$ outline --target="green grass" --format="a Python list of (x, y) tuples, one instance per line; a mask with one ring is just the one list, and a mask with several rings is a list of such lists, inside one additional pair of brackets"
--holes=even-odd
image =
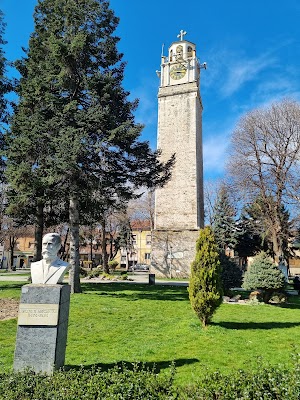
[(0, 271), (0, 276), (21, 276), (19, 275), (24, 276), (30, 276), (30, 271), (27, 271), (29, 270), (11, 272), (7, 270), (3, 270), (1, 271), (0, 269), (1, 273)]
[[(268, 305), (253, 305), (224, 304), (217, 311), (209, 328), (203, 330), (189, 303), (187, 289), (180, 286), (153, 286), (123, 283), (86, 283), (82, 285), (83, 293), (72, 296), (71, 303), (66, 360), (66, 368), (83, 366), (87, 368), (94, 364), (106, 369), (120, 362), (130, 363), (141, 362), (150, 367), (155, 364), (158, 370), (164, 370), (174, 361), (177, 367), (176, 383), (181, 384), (194, 382), (201, 375), (209, 371), (219, 370), (225, 373), (240, 369), (249, 370), (258, 369), (262, 363), (291, 363), (291, 355), (300, 341), (300, 301), (296, 295), (289, 299), (294, 303), (282, 306)], [(16, 320), (0, 322), (0, 370), (8, 370), (12, 367), (16, 330)], [(1, 282), (0, 287), (0, 297), (19, 297), (21, 287), (24, 283)]]
[(12, 298), (19, 299), (21, 295), (21, 287), (26, 283), (22, 282), (12, 282), (9, 281), (5, 282), (0, 282), (0, 298)]

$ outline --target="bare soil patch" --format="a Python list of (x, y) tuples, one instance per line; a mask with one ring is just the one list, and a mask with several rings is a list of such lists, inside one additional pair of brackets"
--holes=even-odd
[(9, 298), (3, 298), (5, 299), (0, 299), (0, 320), (5, 320), (15, 318), (18, 316), (18, 312), (19, 302), (18, 300)]

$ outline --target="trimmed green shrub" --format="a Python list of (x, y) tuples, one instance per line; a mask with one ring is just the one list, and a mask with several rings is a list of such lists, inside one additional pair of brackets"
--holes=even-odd
[(242, 272), (238, 265), (222, 252), (221, 251), (219, 258), (220, 259), (222, 274), (221, 272), (222, 284), (224, 294), (229, 295), (230, 293), (230, 289), (236, 287), (241, 287), (242, 283)]
[(209, 226), (200, 230), (200, 234), (196, 244), (196, 253), (195, 260), (192, 262), (190, 278), (188, 291), (191, 304), (201, 322), (203, 327), (206, 327), (217, 307), (221, 304), (222, 300), (221, 268), (216, 244), (213, 232)]
[(276, 265), (271, 259), (264, 251), (255, 256), (252, 264), (248, 268), (244, 276), (243, 288), (247, 290), (260, 290), (262, 293), (263, 302), (268, 303), (271, 297), (273, 292), (283, 289), (285, 284), (285, 278), (283, 274)]
[(172, 394), (172, 390), (174, 373), (174, 369), (172, 366), (167, 373), (157, 375), (154, 371), (135, 365), (132, 370), (123, 366), (117, 366), (105, 372), (96, 367), (89, 369), (62, 371), (55, 372), (53, 376), (36, 375), (32, 373), (0, 374), (0, 396), (1, 400), (77, 400), (83, 399), (88, 400), (134, 400), (175, 399)]
[(153, 370), (146, 369), (134, 364), (131, 369), (121, 365), (103, 372), (98, 366), (87, 369), (72, 369), (68, 371), (56, 371), (53, 376), (37, 375), (33, 373), (12, 373), (0, 374), (0, 400), (140, 400), (252, 400), (300, 400), (300, 383), (299, 376), (300, 370), (299, 355), (295, 354), (295, 367), (282, 365), (274, 366), (258, 366), (256, 371), (248, 372), (240, 370), (227, 375), (217, 372), (204, 374), (196, 384), (176, 387), (174, 381), (175, 367), (171, 366), (167, 371), (158, 374)]
[(229, 375), (225, 375), (218, 372), (207, 374), (195, 385), (183, 388), (180, 392), (179, 399), (184, 400), (299, 400), (300, 396), (299, 363), (295, 368), (290, 369), (280, 365), (275, 367), (267, 366), (262, 366), (259, 370), (251, 372), (246, 372), (242, 370), (233, 373)]

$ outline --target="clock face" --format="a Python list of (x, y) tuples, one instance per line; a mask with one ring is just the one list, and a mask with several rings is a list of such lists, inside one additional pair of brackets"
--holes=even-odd
[(186, 67), (180, 64), (176, 64), (172, 66), (170, 70), (170, 75), (172, 79), (177, 80), (178, 80), (184, 77), (186, 73)]

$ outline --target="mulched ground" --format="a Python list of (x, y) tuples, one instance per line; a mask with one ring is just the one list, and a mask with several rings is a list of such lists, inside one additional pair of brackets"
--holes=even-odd
[(0, 299), (0, 320), (5, 320), (15, 318), (19, 315), (18, 314), (19, 301), (14, 299), (8, 298), (3, 298), (5, 299)]

